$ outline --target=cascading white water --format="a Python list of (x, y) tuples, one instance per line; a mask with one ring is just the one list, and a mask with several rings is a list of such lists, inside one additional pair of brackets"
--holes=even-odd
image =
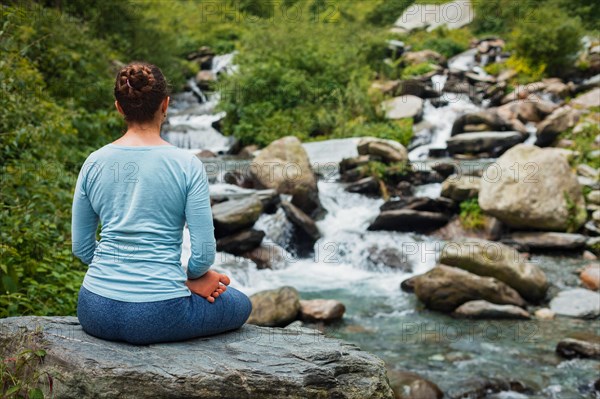
[[(217, 154), (227, 151), (232, 143), (232, 139), (221, 134), (213, 125), (225, 117), (225, 112), (214, 112), (221, 96), (218, 92), (209, 94), (204, 93), (197, 84), (194, 78), (188, 80), (187, 84), (191, 92), (177, 94), (172, 96), (172, 103), (168, 118), (163, 129), (163, 137), (171, 143), (179, 147), (195, 152), (207, 150)], [(232, 63), (235, 52), (227, 54), (218, 55), (213, 58), (211, 71), (217, 78), (219, 74), (234, 72), (235, 68)]]
[(430, 148), (445, 148), (447, 139), (449, 138), (454, 121), (459, 115), (480, 110), (481, 108), (471, 102), (467, 94), (455, 93), (443, 93), (441, 99), (448, 102), (448, 104), (437, 108), (432, 105), (430, 101), (425, 101), (423, 120), (427, 122), (431, 127), (432, 138), (430, 143), (417, 147), (409, 153), (409, 159), (413, 161), (427, 159)]

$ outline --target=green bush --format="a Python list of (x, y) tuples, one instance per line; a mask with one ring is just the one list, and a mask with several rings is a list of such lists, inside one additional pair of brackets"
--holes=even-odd
[(408, 7), (414, 3), (414, 0), (386, 0), (378, 3), (376, 7), (367, 14), (366, 20), (372, 24), (380, 26), (392, 25), (402, 14)]
[(239, 46), (240, 52), (235, 61), (239, 68), (238, 73), (226, 77), (220, 84), (222, 98), (220, 106), (227, 114), (224, 124), (224, 132), (235, 135), (243, 144), (255, 143), (264, 146), (274, 139), (291, 134), (303, 140), (324, 138), (345, 130), (346, 122), (362, 117), (367, 121), (379, 121), (375, 105), (368, 96), (368, 88), (375, 74), (369, 63), (377, 49), (385, 41), (379, 31), (360, 29), (356, 22), (332, 23), (317, 23), (309, 20), (292, 23), (272, 23), (256, 26), (245, 34)]
[(439, 27), (430, 32), (424, 31), (418, 31), (404, 37), (403, 40), (411, 47), (413, 51), (417, 51), (425, 49), (430, 49), (438, 52), (446, 57), (451, 57), (468, 49), (472, 34), (468, 28), (455, 29), (451, 30), (444, 27)]
[(533, 67), (540, 66), (545, 66), (548, 73), (553, 76), (566, 74), (568, 68), (574, 65), (575, 57), (581, 46), (582, 31), (579, 19), (566, 17), (560, 10), (548, 8), (540, 8), (535, 14), (535, 20), (527, 24), (521, 24), (511, 34), (512, 46), (516, 56), (524, 60)]
[(470, 230), (480, 229), (485, 227), (485, 218), (479, 205), (477, 197), (460, 202), (460, 208), (459, 219), (463, 227)]

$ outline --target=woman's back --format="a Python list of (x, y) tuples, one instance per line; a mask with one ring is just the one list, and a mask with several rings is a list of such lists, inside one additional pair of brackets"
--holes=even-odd
[[(73, 211), (74, 225), (80, 226), (79, 231), (74, 231), (73, 246), (75, 254), (91, 265), (82, 284), (91, 291), (112, 299), (133, 302), (153, 301), (191, 295), (185, 284), (187, 277), (181, 263), (182, 234), (187, 212), (194, 219), (202, 218), (204, 226), (198, 226), (202, 237), (201, 242), (208, 253), (202, 255), (209, 258), (214, 239), (212, 220), (202, 217), (199, 212), (210, 214), (208, 186), (201, 161), (192, 154), (171, 145), (155, 146), (127, 146), (108, 144), (90, 155), (82, 168), (78, 181)], [(101, 239), (95, 248), (88, 244), (94, 241), (85, 236), (96, 230), (98, 216), (102, 226)], [(188, 204), (188, 197), (193, 192), (194, 196)]]

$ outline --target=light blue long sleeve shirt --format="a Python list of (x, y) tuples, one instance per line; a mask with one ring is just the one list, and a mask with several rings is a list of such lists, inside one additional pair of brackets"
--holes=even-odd
[[(160, 146), (124, 146), (111, 143), (90, 154), (79, 173), (73, 200), (72, 215), (72, 249), (74, 254), (89, 266), (82, 285), (94, 293), (113, 299), (130, 302), (156, 301), (192, 295), (185, 283), (187, 278), (198, 278), (208, 270), (214, 261), (216, 250), (207, 176), (202, 163), (195, 155), (170, 145)], [(190, 231), (191, 253), (186, 274), (181, 262), (181, 247), (185, 221)], [(99, 220), (102, 226), (99, 240), (95, 240)]]

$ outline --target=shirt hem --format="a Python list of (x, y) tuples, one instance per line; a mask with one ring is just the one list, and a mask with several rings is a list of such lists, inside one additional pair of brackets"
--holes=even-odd
[(186, 286), (185, 291), (172, 293), (162, 294), (136, 295), (135, 297), (129, 296), (123, 296), (116, 294), (112, 292), (94, 288), (90, 288), (88, 284), (84, 281), (82, 284), (82, 286), (91, 292), (109, 299), (125, 302), (132, 302), (136, 303), (143, 302), (152, 302), (161, 301), (165, 300), (191, 296), (191, 292)]

